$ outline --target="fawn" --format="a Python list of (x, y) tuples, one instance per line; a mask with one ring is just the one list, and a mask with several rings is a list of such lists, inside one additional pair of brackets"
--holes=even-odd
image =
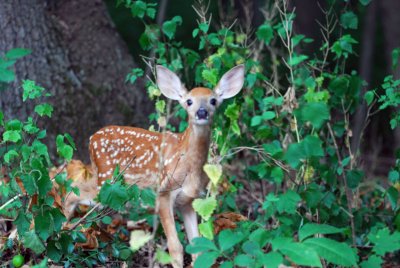
[[(95, 133), (90, 139), (89, 150), (93, 167), (97, 174), (96, 182), (89, 182), (85, 190), (82, 190), (83, 185), (79, 185), (82, 195), (70, 197), (66, 202), (67, 214), (71, 213), (74, 205), (84, 202), (92, 202), (105, 180), (111, 178), (115, 167), (119, 165), (127, 184), (135, 184), (141, 187), (152, 187), (157, 186), (157, 211), (167, 238), (168, 249), (173, 261), (173, 267), (183, 267), (183, 248), (178, 238), (174, 218), (174, 207), (182, 213), (186, 233), (189, 241), (199, 236), (196, 212), (192, 209), (192, 201), (199, 196), (206, 187), (209, 180), (202, 168), (207, 159), (210, 142), (212, 120), (216, 109), (224, 99), (231, 98), (240, 92), (244, 82), (244, 65), (238, 65), (230, 70), (221, 78), (214, 91), (207, 88), (199, 87), (187, 91), (176, 74), (159, 64), (156, 68), (156, 82), (163, 95), (173, 100), (178, 100), (188, 113), (188, 128), (182, 133), (158, 133), (138, 128), (123, 126), (107, 126)], [(196, 256), (192, 256), (193, 261)]]

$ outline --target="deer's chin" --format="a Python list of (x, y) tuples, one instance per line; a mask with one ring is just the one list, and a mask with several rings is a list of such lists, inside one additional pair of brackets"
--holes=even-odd
[(195, 119), (194, 122), (196, 125), (209, 125), (210, 121), (209, 119)]

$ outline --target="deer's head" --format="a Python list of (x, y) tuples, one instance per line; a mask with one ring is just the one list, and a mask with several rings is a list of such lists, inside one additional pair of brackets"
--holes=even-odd
[(210, 125), (216, 108), (221, 104), (223, 100), (234, 96), (240, 92), (244, 82), (244, 65), (239, 65), (233, 68), (223, 75), (214, 90), (202, 87), (195, 88), (188, 92), (177, 75), (163, 66), (157, 65), (156, 70), (157, 80), (157, 84), (164, 96), (174, 100), (178, 100), (188, 113), (190, 123), (197, 125)]

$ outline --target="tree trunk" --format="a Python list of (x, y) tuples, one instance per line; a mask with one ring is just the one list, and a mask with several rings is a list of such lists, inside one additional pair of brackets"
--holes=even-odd
[(52, 118), (44, 122), (43, 126), (47, 128), (48, 137), (46, 142), (51, 150), (51, 154), (55, 155), (55, 138), (58, 133), (71, 133), (77, 145), (77, 157), (88, 160), (87, 146), (90, 135), (103, 126), (110, 124), (117, 124), (146, 126), (147, 116), (151, 109), (142, 84), (138, 83), (133, 87), (125, 84), (124, 79), (134, 65), (127, 48), (116, 31), (107, 12), (105, 5), (101, 0), (86, 1), (82, 0), (57, 1), (51, 0), (2, 0), (0, 4), (0, 51), (5, 51), (12, 48), (21, 47), (28, 48), (33, 51), (31, 55), (19, 61), (16, 65), (16, 81), (9, 89), (0, 92), (0, 108), (5, 114), (5, 118), (17, 118), (24, 120), (31, 114), (34, 107), (32, 102), (22, 103), (21, 79), (32, 79), (45, 88), (53, 95), (49, 101), (54, 107), (54, 112)]

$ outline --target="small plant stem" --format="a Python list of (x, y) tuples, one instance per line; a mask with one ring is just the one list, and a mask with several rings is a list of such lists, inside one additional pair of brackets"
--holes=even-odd
[(12, 203), (17, 199), (23, 195), (20, 194), (16, 196), (15, 196), (11, 199), (9, 200), (4, 204), (0, 207), (0, 211), (2, 210), (10, 204)]

